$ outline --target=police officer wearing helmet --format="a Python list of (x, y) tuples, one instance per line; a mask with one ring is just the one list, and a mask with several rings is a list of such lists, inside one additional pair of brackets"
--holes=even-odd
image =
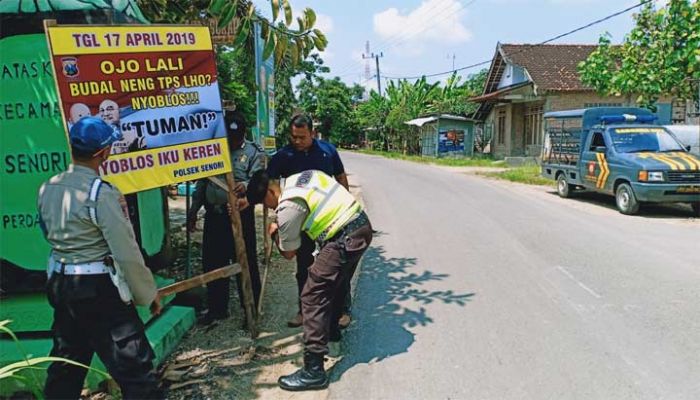
[(368, 218), (361, 206), (347, 190), (331, 177), (320, 171), (309, 170), (288, 177), (282, 189), (276, 182), (271, 182), (264, 171), (253, 176), (248, 187), (248, 200), (251, 205), (262, 201), (266, 206), (274, 209), (278, 221), (269, 228), (281, 254), (288, 259), (293, 258), (302, 244), (302, 233), (306, 235), (317, 243), (320, 249), (313, 263), (308, 270), (308, 276), (301, 294), (303, 324), (304, 356), (304, 367), (289, 375), (278, 378), (279, 386), (285, 390), (298, 391), (325, 388), (329, 383), (323, 364), (324, 355), (328, 353), (328, 341), (340, 341), (341, 335), (338, 318), (342, 312), (349, 281), (352, 277), (360, 259), (372, 241), (372, 229)]
[[(259, 145), (245, 139), (247, 128), (243, 115), (237, 111), (227, 111), (224, 117), (236, 186), (234, 190), (239, 198), (242, 233), (245, 244), (253, 294), (256, 306), (259, 300), (261, 284), (257, 258), (257, 248), (254, 207), (245, 207), (245, 194), (248, 183), (253, 173), (263, 168), (265, 153)], [(189, 217), (189, 231), (195, 230), (197, 213), (202, 206), (206, 208), (202, 248), (202, 260), (204, 271), (209, 271), (232, 264), (236, 260), (233, 233), (227, 207), (228, 199), (226, 190), (206, 179), (197, 182)], [(228, 313), (230, 278), (223, 278), (207, 284), (208, 311), (199, 322), (204, 325), (208, 325), (218, 320), (228, 318)], [(243, 300), (241, 278), (239, 273), (237, 277), (239, 299), (243, 307)], [(226, 186), (226, 181), (221, 177), (213, 177)]]
[[(152, 314), (160, 314), (161, 304), (152, 273), (145, 265), (131, 225), (121, 204), (123, 197), (120, 192), (98, 176), (98, 168), (110, 155), (112, 143), (120, 139), (113, 129), (99, 118), (84, 117), (71, 127), (69, 134), (73, 162), (66, 171), (53, 177), (40, 187), (38, 203), (42, 229), (52, 248), (48, 268), (48, 299), (54, 310), (53, 334), (54, 340), (51, 356), (66, 358), (86, 365), (90, 364), (93, 354), (97, 353), (109, 373), (120, 386), (124, 399), (156, 399), (163, 398), (153, 364), (154, 353), (145, 335), (144, 326), (137, 313), (134, 305), (150, 305)], [(53, 362), (48, 369), (45, 392), (48, 399), (78, 399), (88, 370), (61, 362)]]

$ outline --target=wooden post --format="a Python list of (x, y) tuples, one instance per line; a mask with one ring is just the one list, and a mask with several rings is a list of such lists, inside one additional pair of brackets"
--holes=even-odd
[(241, 280), (244, 305), (247, 325), (253, 339), (257, 338), (256, 313), (252, 289), (249, 266), (246, 253), (246, 249), (244, 240), (242, 236), (242, 228), (240, 215), (236, 208), (237, 202), (237, 198), (234, 192), (235, 180), (232, 173), (230, 172), (226, 174), (226, 183), (228, 188), (227, 197), (232, 210), (230, 217), (234, 239), (237, 263), (241, 265)]
[[(271, 241), (269, 235), (268, 209), (263, 203), (263, 227), (262, 232), (264, 248), (263, 267), (264, 265), (265, 270), (262, 277), (261, 286), (260, 297), (257, 311), (259, 316), (262, 316), (263, 304), (263, 295), (265, 291), (266, 283), (269, 270), (271, 263)], [(264, 159), (264, 168), (267, 169), (268, 159), (267, 154)]]

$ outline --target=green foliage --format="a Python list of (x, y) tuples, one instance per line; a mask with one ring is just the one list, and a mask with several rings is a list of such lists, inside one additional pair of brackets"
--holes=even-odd
[(327, 79), (317, 76), (308, 76), (298, 84), (299, 107), (305, 112), (312, 115), (317, 122), (316, 129), (326, 139), (340, 146), (346, 146), (359, 143), (360, 131), (354, 118), (354, 101), (358, 99), (357, 93), (362, 88), (349, 87), (337, 77), (333, 79)]
[[(196, 21), (204, 22), (210, 17), (219, 18), (218, 24), (221, 28), (233, 22), (236, 33), (233, 44), (217, 47), (217, 70), (223, 100), (233, 101), (238, 109), (242, 111), (251, 127), (256, 123), (256, 95), (254, 47), (252, 28), (254, 22), (260, 23), (262, 36), (265, 41), (264, 57), (275, 55), (275, 99), (277, 132), (286, 132), (289, 120), (297, 107), (291, 82), (292, 78), (300, 74), (306, 77), (329, 71), (317, 54), (310, 54), (315, 50), (324, 50), (328, 43), (326, 36), (318, 29), (314, 28), (317, 19), (315, 12), (309, 8), (304, 9), (298, 21), (298, 29), (291, 29), (292, 10), (288, 0), (271, 0), (272, 16), (271, 20), (265, 19), (258, 14), (252, 2), (248, 0), (140, 0), (139, 3), (147, 17), (151, 22), (172, 24)], [(278, 19), (284, 15), (283, 21)]]
[(495, 168), (503, 166), (503, 161), (495, 161), (488, 157), (475, 157), (471, 158), (459, 157), (446, 157), (440, 158), (429, 156), (407, 155), (395, 152), (371, 150), (360, 150), (359, 152), (364, 154), (380, 156), (392, 159), (397, 159), (421, 163), (445, 166), (462, 167), (490, 167)]
[(216, 59), (218, 79), (220, 83), (220, 88), (222, 100), (233, 102), (237, 110), (241, 111), (245, 117), (247, 122), (250, 127), (255, 126), (256, 120), (256, 101), (254, 63), (249, 54), (242, 48), (237, 49), (223, 46), (218, 46)]
[[(323, 51), (328, 43), (327, 38), (319, 29), (315, 29), (316, 15), (312, 9), (306, 7), (298, 19), (298, 29), (292, 29), (292, 10), (289, 0), (271, 0), (272, 20), (265, 19), (257, 11), (251, 0), (137, 0), (145, 16), (152, 22), (175, 24), (199, 21), (203, 23), (210, 18), (218, 18), (218, 28), (223, 28), (232, 23), (236, 32), (233, 47), (252, 47), (252, 27), (254, 22), (260, 23), (266, 45), (264, 49), (265, 59), (274, 54), (276, 63), (280, 64), (287, 54), (294, 55), (286, 61), (295, 64), (303, 61), (315, 50)], [(284, 14), (284, 19), (278, 23), (280, 11)]]
[(19, 350), (23, 355), (23, 360), (0, 367), (0, 386), (3, 380), (15, 380), (20, 381), (29, 387), (36, 399), (43, 399), (42, 385), (34, 374), (34, 370), (42, 370), (46, 368), (40, 366), (53, 362), (61, 362), (80, 367), (99, 373), (106, 379), (111, 379), (110, 375), (102, 371), (68, 359), (57, 357), (41, 357), (29, 358), (26, 352), (21, 345), (19, 340), (12, 330), (8, 326), (11, 320), (0, 321), (0, 333), (10, 336), (17, 346)]
[(483, 70), (478, 73), (470, 76), (462, 83), (461, 77), (455, 74), (450, 77), (444, 85), (437, 83), (429, 84), (425, 78), (419, 79), (412, 83), (406, 80), (396, 82), (391, 81), (387, 87), (385, 97), (381, 96), (375, 92), (371, 92), (368, 101), (358, 105), (356, 112), (356, 119), (360, 127), (367, 132), (367, 140), (380, 145), (383, 150), (401, 150), (404, 154), (417, 153), (419, 149), (418, 135), (415, 128), (405, 124), (406, 121), (430, 114), (450, 114), (468, 116), (476, 111), (477, 105), (467, 100), (481, 93), (487, 74), (487, 70)]
[[(288, 133), (290, 120), (293, 114), (302, 110), (295, 96), (294, 89), (291, 82), (292, 78), (302, 74), (302, 81), (313, 81), (322, 73), (326, 73), (330, 71), (318, 54), (314, 53), (309, 56), (309, 58), (297, 64), (290, 62), (284, 62), (276, 68), (276, 74), (275, 100), (276, 112), (276, 118), (277, 124), (276, 129), (278, 136), (283, 137)], [(289, 55), (284, 60), (290, 59)]]
[(636, 102), (645, 106), (651, 106), (661, 95), (671, 95), (686, 99), (691, 99), (698, 96), (689, 79), (700, 79), (700, 0), (670, 0), (666, 6), (657, 10), (653, 2), (647, 3), (635, 17), (636, 25), (626, 37), (622, 46), (612, 46), (609, 35), (604, 35), (600, 38), (598, 49), (593, 52), (590, 57), (579, 65), (582, 81), (604, 94), (623, 95), (637, 95)]

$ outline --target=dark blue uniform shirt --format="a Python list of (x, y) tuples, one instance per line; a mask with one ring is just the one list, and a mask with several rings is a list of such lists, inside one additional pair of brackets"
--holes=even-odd
[(271, 179), (278, 179), (287, 177), (310, 169), (319, 170), (331, 176), (337, 176), (344, 173), (344, 167), (335, 146), (329, 143), (314, 139), (312, 145), (307, 151), (296, 151), (292, 145), (285, 146), (274, 154), (271, 159), (268, 166), (267, 171)]

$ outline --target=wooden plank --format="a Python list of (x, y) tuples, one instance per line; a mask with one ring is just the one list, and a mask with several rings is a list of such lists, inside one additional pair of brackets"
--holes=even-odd
[(234, 264), (225, 267), (219, 268), (197, 276), (178, 282), (172, 284), (159, 289), (158, 292), (163, 297), (186, 291), (196, 287), (202, 286), (209, 282), (222, 278), (226, 278), (241, 272), (241, 268), (239, 264)]

